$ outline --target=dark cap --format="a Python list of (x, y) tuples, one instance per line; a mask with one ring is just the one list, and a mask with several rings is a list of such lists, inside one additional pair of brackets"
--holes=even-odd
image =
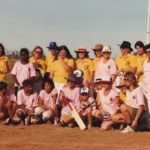
[(56, 43), (56, 42), (50, 42), (49, 46), (46, 48), (51, 49), (59, 50), (57, 49), (59, 48)]
[(133, 51), (132, 46), (131, 48), (131, 43), (127, 41), (123, 41), (121, 44), (122, 45), (118, 44), (120, 45), (117, 45), (121, 47), (120, 48), (124, 49), (122, 48), (127, 48), (131, 50), (129, 51)]
[(22, 48), (20, 51), (20, 55), (29, 55), (29, 50), (26, 48)]
[(78, 80), (76, 76), (77, 75), (72, 74), (70, 75), (68, 76), (70, 77), (66, 77), (64, 78), (68, 80), (66, 81), (77, 82), (78, 82)]

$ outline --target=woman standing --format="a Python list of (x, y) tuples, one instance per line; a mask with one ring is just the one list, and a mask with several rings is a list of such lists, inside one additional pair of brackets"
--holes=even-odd
[(83, 71), (83, 76), (84, 80), (83, 83), (85, 86), (89, 86), (93, 79), (94, 71), (94, 66), (92, 60), (89, 59), (88, 52), (86, 48), (84, 47), (79, 47), (77, 51), (75, 51), (77, 55), (76, 65), (76, 69), (81, 69), (79, 70)]
[(116, 76), (117, 68), (116, 70), (116, 65), (113, 59), (111, 59), (111, 48), (108, 46), (104, 46), (102, 52), (103, 57), (100, 61), (97, 66), (96, 73), (96, 77), (99, 76), (111, 76), (113, 83), (114, 81)]
[(58, 52), (58, 56), (57, 58), (52, 64), (50, 77), (53, 79), (55, 86), (56, 90), (57, 88), (58, 94), (61, 89), (62, 91), (62, 88), (67, 82), (66, 78), (72, 73), (74, 66), (74, 62), (72, 58), (73, 58), (69, 51), (70, 50), (66, 47), (68, 46), (63, 45), (61, 46), (60, 47)]
[(43, 52), (43, 51), (42, 47), (38, 46), (37, 46), (33, 49), (32, 56), (29, 60), (34, 66), (36, 68), (38, 68), (42, 70), (44, 74), (46, 71), (46, 65), (44, 60), (42, 60)]
[(10, 67), (8, 62), (8, 58), (5, 53), (5, 49), (2, 43), (0, 43), (0, 81), (4, 81), (7, 73), (10, 71)]

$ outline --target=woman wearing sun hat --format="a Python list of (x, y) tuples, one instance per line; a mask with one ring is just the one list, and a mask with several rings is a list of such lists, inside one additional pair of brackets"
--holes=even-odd
[(93, 60), (93, 62), (95, 70), (96, 71), (97, 66), (102, 57), (102, 52), (101, 54), (103, 47), (103, 45), (101, 44), (96, 44), (94, 49), (93, 49), (95, 57)]
[(110, 47), (106, 45), (106, 46), (103, 47), (102, 53), (103, 57), (98, 64), (96, 70), (95, 76), (111, 76), (113, 82), (115, 80), (117, 69), (116, 70), (116, 65), (113, 59), (111, 59), (111, 49)]
[(89, 86), (89, 85), (91, 82), (93, 78), (94, 72), (94, 66), (92, 60), (91, 61), (88, 57), (88, 53), (89, 53), (85, 47), (79, 47), (78, 50), (75, 51), (77, 55), (77, 58), (75, 63), (76, 65), (76, 69), (79, 69), (83, 71), (84, 77), (83, 75), (84, 81), (85, 86)]

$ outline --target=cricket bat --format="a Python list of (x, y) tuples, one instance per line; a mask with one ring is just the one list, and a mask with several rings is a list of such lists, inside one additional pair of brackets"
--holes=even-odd
[(80, 129), (82, 130), (86, 129), (86, 127), (83, 121), (76, 110), (71, 102), (70, 101), (67, 105), (73, 118), (74, 118)]

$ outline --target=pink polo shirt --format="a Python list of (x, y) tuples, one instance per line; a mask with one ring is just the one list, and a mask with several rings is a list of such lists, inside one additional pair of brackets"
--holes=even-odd
[(101, 90), (100, 90), (98, 94), (99, 94), (100, 102), (102, 106), (102, 107), (104, 110), (104, 111), (108, 112), (112, 115), (116, 113), (117, 109), (117, 107), (115, 103), (115, 99), (117, 95), (118, 97), (118, 94), (116, 90), (112, 89), (111, 90), (107, 96), (104, 95), (104, 89), (103, 89)]
[(41, 91), (39, 95), (40, 98), (44, 101), (44, 105), (48, 107), (54, 108), (54, 103), (53, 96), (59, 93), (57, 91), (55, 88), (49, 93), (48, 93), (44, 90)]
[(96, 76), (110, 76), (117, 73), (115, 72), (117, 71), (115, 61), (113, 59), (109, 59), (108, 62), (104, 63), (103, 59), (101, 60), (100, 61), (97, 66), (96, 71), (95, 77)]
[(24, 64), (23, 64), (19, 61), (17, 62), (16, 62), (11, 72), (11, 74), (16, 75), (16, 77), (20, 85), (21, 86), (22, 86), (22, 82), (26, 79), (30, 79), (32, 77), (36, 76), (35, 68), (34, 67), (32, 63)]
[(8, 91), (6, 94), (7, 95), (1, 96), (0, 97), (0, 106), (5, 106), (9, 101), (16, 102), (16, 96)]
[[(72, 103), (76, 109), (77, 110), (81, 109), (80, 108), (80, 102), (79, 98), (80, 94), (80, 88), (78, 87), (74, 87), (76, 88), (70, 89), (67, 85), (65, 86), (64, 86), (62, 90), (66, 98), (70, 99)], [(69, 113), (69, 108), (66, 106), (62, 108), (62, 113), (61, 111), (62, 115), (68, 115)]]
[(144, 99), (144, 98), (141, 87), (138, 87), (132, 91), (127, 90), (126, 93), (126, 102), (125, 100), (126, 105), (127, 105), (133, 108), (139, 108), (140, 104), (141, 105), (145, 106)]
[(143, 73), (144, 73), (143, 77), (142, 88), (144, 91), (144, 92), (148, 93), (146, 92), (150, 92), (150, 63), (148, 63), (147, 59), (145, 62), (144, 60), (143, 69)]
[(32, 109), (37, 106), (38, 106), (38, 97), (37, 93), (34, 93), (30, 95), (29, 96), (25, 94), (24, 89), (20, 90), (19, 89), (17, 96), (17, 104), (20, 105), (25, 105), (26, 108), (31, 110)]

